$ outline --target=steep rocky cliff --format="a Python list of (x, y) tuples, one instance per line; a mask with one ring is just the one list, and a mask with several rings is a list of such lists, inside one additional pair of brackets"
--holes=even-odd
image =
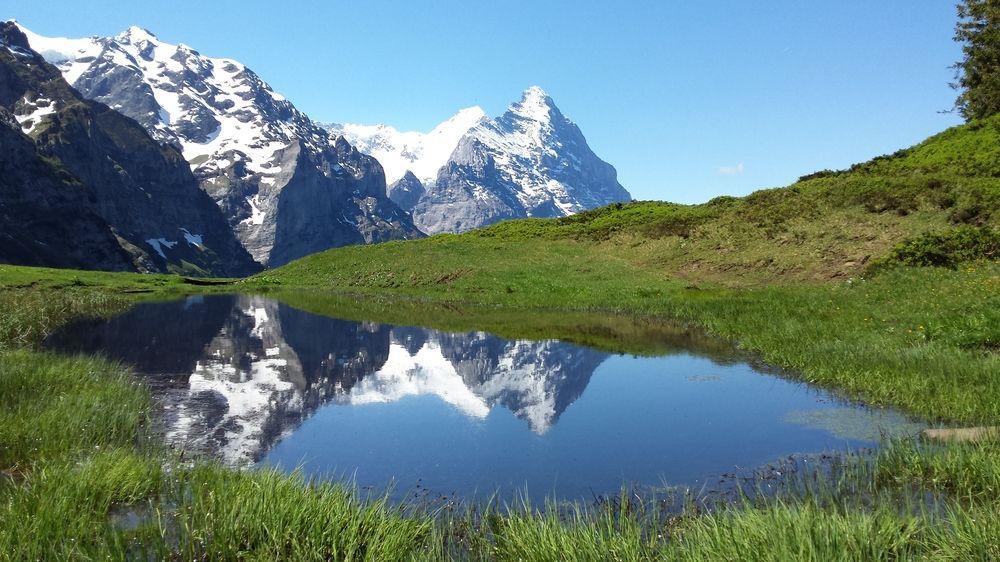
[(5, 217), (3, 231), (8, 243), (0, 258), (13, 263), (140, 271), (174, 271), (197, 275), (244, 275), (259, 269), (234, 237), (216, 204), (201, 190), (181, 155), (173, 148), (154, 141), (138, 123), (98, 102), (83, 99), (63, 78), (59, 71), (31, 49), (26, 37), (13, 22), (0, 23), (0, 108), (5, 112), (0, 139), (6, 149), (0, 156), (0, 167), (8, 171), (0, 181), (4, 195), (0, 206)]
[(139, 122), (155, 138), (180, 150), (203, 188), (219, 206), (237, 237), (258, 262), (274, 267), (310, 253), (342, 245), (420, 236), (409, 215), (387, 198), (384, 173), (379, 163), (317, 125), (246, 66), (232, 59), (208, 57), (185, 45), (165, 43), (146, 30), (134, 26), (117, 36), (73, 39), (43, 37), (24, 29), (31, 45), (61, 70), (67, 81), (86, 98), (103, 102)]

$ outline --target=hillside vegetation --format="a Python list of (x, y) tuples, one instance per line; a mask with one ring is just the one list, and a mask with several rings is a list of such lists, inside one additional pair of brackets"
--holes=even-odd
[(913, 148), (841, 171), (815, 173), (788, 187), (691, 206), (649, 202), (611, 206), (562, 219), (510, 221), (470, 233), (328, 251), (229, 285), (190, 285), (181, 278), (0, 266), (0, 452), (0, 559), (448, 559), (519, 560), (918, 559), (996, 559), (1000, 553), (1000, 441), (938, 445), (908, 441), (888, 443), (871, 457), (847, 457), (840, 476), (810, 471), (790, 476), (774, 500), (741, 503), (704, 514), (697, 507), (671, 517), (631, 500), (566, 510), (492, 506), (455, 513), (368, 499), (356, 488), (263, 470), (240, 472), (168, 452), (149, 434), (156, 415), (150, 396), (121, 366), (93, 357), (61, 357), (38, 349), (46, 334), (73, 317), (113, 315), (139, 299), (205, 291), (263, 291), (298, 308), (337, 317), (433, 326), (451, 330), (489, 329), (511, 338), (561, 338), (620, 351), (653, 353), (672, 346), (729, 349), (724, 342), (703, 337), (701, 329), (734, 342), (790, 375), (875, 404), (893, 405), (924, 419), (987, 425), (1000, 424), (1000, 266), (998, 262), (998, 119), (949, 130)]
[[(720, 197), (698, 206), (645, 201), (609, 206), (560, 219), (532, 219), (509, 221), (460, 235), (442, 235), (419, 241), (337, 249), (311, 256), (257, 277), (269, 283), (321, 285), (361, 289), (429, 290), (467, 296), (496, 289), (518, 291), (524, 283), (562, 290), (622, 275), (635, 277), (634, 281), (672, 279), (690, 283), (744, 286), (796, 282), (815, 283), (861, 276), (873, 261), (888, 254), (895, 245), (919, 236), (966, 226), (989, 235), (1000, 223), (1000, 116), (949, 129), (911, 148), (839, 171), (823, 171), (805, 176), (789, 187), (759, 191), (742, 198)], [(552, 287), (562, 277), (571, 285)], [(495, 287), (497, 278), (506, 280), (506, 285)]]
[[(744, 198), (722, 197), (698, 206), (643, 201), (610, 206), (559, 219), (511, 221), (459, 235), (440, 235), (421, 240), (330, 250), (245, 280), (241, 285), (254, 288), (331, 290), (381, 298), (389, 297), (532, 310), (618, 312), (698, 325), (811, 382), (833, 387), (870, 403), (892, 405), (928, 419), (970, 423), (993, 423), (1000, 418), (1000, 296), (1000, 188), (1000, 121), (998, 117), (947, 130), (914, 147), (839, 171), (819, 171), (786, 188), (759, 191)], [(337, 315), (322, 295), (294, 299), (300, 307)], [(430, 310), (412, 322), (433, 324), (440, 315)]]

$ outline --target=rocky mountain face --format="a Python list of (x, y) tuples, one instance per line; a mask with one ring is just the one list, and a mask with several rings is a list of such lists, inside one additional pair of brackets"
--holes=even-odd
[(631, 200), (630, 194), (618, 183), (615, 169), (593, 153), (579, 128), (561, 113), (547, 94), (539, 88), (533, 87), (524, 92), (521, 100), (496, 119), (480, 122), (462, 137), (447, 163), (439, 172), (436, 180), (413, 209), (414, 221), (427, 232), (457, 232), (479, 227), (510, 218), (563, 216), (615, 202)]
[[(531, 87), (500, 117), (489, 119), (480, 108), (467, 108), (428, 134), (401, 133), (388, 126), (330, 125), (331, 130), (343, 134), (363, 151), (373, 155), (385, 164), (391, 186), (390, 193), (401, 207), (412, 211), (415, 224), (426, 233), (460, 232), (510, 218), (566, 216), (583, 210), (630, 199), (629, 193), (618, 183), (616, 170), (593, 153), (579, 128), (561, 113), (551, 98), (539, 87)], [(448, 158), (431, 157), (447, 153)]]
[(204, 190), (215, 201), (243, 246), (262, 264), (275, 267), (303, 255), (338, 246), (420, 236), (409, 215), (387, 197), (383, 169), (376, 160), (318, 126), (248, 68), (235, 60), (207, 57), (185, 45), (168, 44), (142, 28), (133, 27), (116, 36), (72, 39), (42, 37), (22, 28), (31, 46), (62, 72), (66, 80), (86, 98), (99, 101), (136, 120), (159, 142), (178, 148)]
[(388, 187), (387, 193), (391, 200), (404, 209), (411, 209), (416, 206), (420, 199), (425, 193), (424, 184), (411, 171), (406, 171), (403, 177), (398, 180)]
[(0, 23), (0, 194), (0, 238), (0, 261), (23, 264), (139, 271), (171, 271), (199, 275), (246, 275), (258, 268), (235, 238), (218, 208), (201, 189), (178, 150), (154, 141), (138, 123), (98, 102), (84, 99), (64, 81), (62, 74), (31, 48), (26, 35), (12, 22)]

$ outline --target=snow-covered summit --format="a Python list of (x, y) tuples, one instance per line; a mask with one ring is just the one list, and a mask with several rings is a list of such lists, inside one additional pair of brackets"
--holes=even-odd
[(508, 110), (527, 119), (539, 122), (545, 122), (550, 120), (552, 111), (555, 107), (554, 102), (544, 90), (538, 86), (531, 86), (523, 92), (520, 101), (512, 105)]
[(177, 145), (194, 168), (211, 165), (227, 153), (244, 162), (250, 171), (271, 177), (278, 172), (268, 165), (275, 151), (287, 146), (293, 138), (301, 138), (314, 145), (326, 143), (326, 135), (254, 73), (233, 59), (206, 57), (186, 45), (166, 43), (145, 28), (133, 26), (113, 37), (93, 37), (78, 39), (43, 37), (19, 25), (34, 50), (60, 69), (68, 82), (88, 97), (101, 101), (139, 121), (156, 139)]
[(464, 109), (428, 133), (401, 132), (389, 125), (330, 124), (326, 126), (332, 133), (343, 135), (361, 151), (378, 159), (385, 169), (390, 197), (405, 209), (412, 211), (416, 225), (427, 233), (468, 230), (508, 218), (564, 216), (613, 202), (630, 200), (630, 194), (618, 183), (616, 171), (592, 152), (578, 127), (561, 112), (547, 92), (538, 86), (531, 86), (500, 116), (490, 119), (479, 106)]
[(234, 59), (207, 57), (185, 44), (170, 44), (144, 28), (134, 26), (114, 36), (77, 39), (43, 37), (20, 26), (32, 47), (62, 72), (64, 78), (85, 97), (101, 102), (137, 121), (155, 140), (178, 147), (205, 191), (216, 201), (242, 244), (259, 263), (275, 266), (310, 253), (341, 245), (419, 236), (409, 216), (388, 199), (382, 169), (374, 159), (355, 150), (348, 142), (339, 142), (244, 65)]
[(402, 178), (408, 170), (425, 184), (433, 183), (440, 168), (445, 164), (461, 138), (468, 130), (488, 117), (482, 107), (472, 106), (461, 110), (426, 133), (417, 131), (400, 131), (387, 124), (368, 125), (332, 123), (324, 126), (333, 134), (342, 135), (361, 151), (375, 157), (384, 167), (387, 184), (393, 184)]
[(629, 193), (618, 183), (616, 170), (593, 153), (578, 126), (562, 114), (551, 97), (537, 85), (523, 91), (520, 101), (511, 104), (506, 112), (494, 119), (482, 119), (463, 136), (449, 160), (412, 210), (415, 224), (427, 233), (463, 231), (511, 218), (565, 216), (584, 210), (631, 198)]
[(154, 41), (158, 42), (156, 35), (144, 28), (133, 25), (115, 37), (118, 41), (135, 43), (145, 41), (154, 42)]

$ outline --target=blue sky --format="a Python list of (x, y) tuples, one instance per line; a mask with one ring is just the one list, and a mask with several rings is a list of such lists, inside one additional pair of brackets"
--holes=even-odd
[(951, 39), (956, 12), (952, 1), (730, 2), (702, 2), (478, 1), (393, 2), (176, 0), (172, 2), (5, 0), (0, 17), (15, 18), (38, 33), (57, 36), (112, 35), (133, 24), (145, 27), (167, 42), (186, 43), (206, 55), (238, 58), (316, 120), (391, 124), (401, 129), (427, 130), (462, 107), (481, 104), (492, 116), (500, 113), (531, 84), (545, 88), (565, 114), (578, 123), (597, 154), (617, 167), (620, 181), (636, 198), (699, 202), (720, 194), (742, 195), (759, 188), (779, 186), (817, 169), (843, 167), (914, 143), (960, 121), (954, 114), (941, 114), (953, 101), (951, 65), (961, 53)]

